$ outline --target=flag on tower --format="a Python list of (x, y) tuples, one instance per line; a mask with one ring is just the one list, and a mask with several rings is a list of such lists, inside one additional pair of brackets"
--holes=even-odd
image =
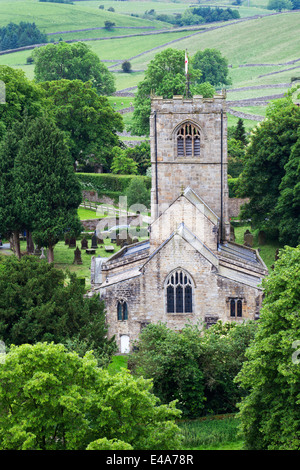
[(187, 76), (188, 72), (188, 59), (187, 52), (185, 52), (185, 73)]

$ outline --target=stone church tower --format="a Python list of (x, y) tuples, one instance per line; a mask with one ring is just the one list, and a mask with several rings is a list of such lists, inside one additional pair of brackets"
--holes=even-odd
[(261, 281), (268, 271), (257, 250), (230, 242), (230, 227), (228, 215), (227, 160), (227, 125), (225, 96), (218, 95), (211, 99), (195, 96), (190, 100), (177, 95), (171, 99), (153, 98), (150, 121), (151, 129), (151, 155), (152, 177), (150, 238), (125, 247), (106, 259), (93, 256), (91, 268), (92, 294), (99, 293), (106, 305), (109, 335), (115, 337), (121, 353), (128, 353), (139, 337), (140, 331), (150, 323), (163, 322), (169, 327), (180, 331), (189, 322), (196, 323), (200, 322), (207, 327), (219, 320), (240, 322), (245, 320), (258, 318), (262, 297)]
[(176, 198), (183, 188), (189, 187), (198, 194), (220, 219), (220, 238), (224, 240), (229, 237), (230, 229), (228, 218), (227, 154), (227, 119), (225, 109), (225, 98), (222, 94), (211, 98), (203, 99), (200, 95), (186, 100), (181, 96), (176, 96), (169, 100), (158, 98), (152, 99), (152, 110), (150, 120), (150, 128), (152, 179), (152, 187), (151, 198), (152, 216), (158, 217)]

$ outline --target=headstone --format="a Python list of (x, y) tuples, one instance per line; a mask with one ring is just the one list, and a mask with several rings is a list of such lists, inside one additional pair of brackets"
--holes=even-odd
[(230, 223), (230, 241), (235, 242), (235, 232), (234, 228)]
[(253, 236), (248, 229), (244, 234), (244, 244), (245, 246), (252, 247), (253, 245)]
[(81, 242), (81, 249), (85, 249), (88, 248), (88, 242), (86, 238), (83, 238)]
[(259, 231), (258, 236), (258, 244), (261, 245), (265, 245), (266, 241), (266, 235), (264, 231)]
[(76, 249), (74, 252), (74, 260), (73, 264), (82, 264), (81, 253), (80, 249), (77, 246)]
[(42, 246), (41, 250), (41, 254), (40, 259), (45, 259), (46, 258), (44, 253), (44, 249)]
[(41, 255), (41, 250), (39, 246), (37, 245), (35, 246), (34, 255), (39, 256)]
[(76, 248), (76, 239), (75, 237), (71, 237), (69, 240), (69, 248)]
[(91, 248), (93, 249), (97, 249), (98, 247), (98, 239), (96, 234), (95, 233), (92, 237)]

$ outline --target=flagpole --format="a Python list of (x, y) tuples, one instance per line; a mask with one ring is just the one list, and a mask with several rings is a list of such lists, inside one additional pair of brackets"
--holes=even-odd
[(188, 65), (188, 58), (187, 49), (185, 52), (185, 66), (186, 84), (186, 93), (188, 99), (190, 96), (190, 84), (189, 80)]

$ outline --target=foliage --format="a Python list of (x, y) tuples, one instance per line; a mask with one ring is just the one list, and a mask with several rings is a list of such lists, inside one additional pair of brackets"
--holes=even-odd
[(83, 82), (79, 80), (66, 80), (65, 79), (42, 83), (41, 85), (49, 102), (50, 111), (53, 115), (57, 125), (68, 137), (68, 143), (73, 161), (82, 167), (89, 165), (95, 169), (101, 165), (109, 171), (112, 157), (112, 148), (120, 143), (117, 134), (123, 130), (123, 123), (121, 115), (113, 110), (106, 97), (102, 97), (97, 94), (90, 82)]
[(185, 421), (178, 423), (184, 437), (183, 444), (183, 448), (188, 449), (201, 449), (208, 446), (214, 450), (218, 446), (230, 443), (235, 445), (238, 441), (238, 429), (239, 421), (235, 416), (227, 415), (219, 415), (209, 418), (201, 418), (198, 420)]
[(220, 51), (216, 49), (205, 49), (202, 51), (197, 51), (192, 60), (193, 68), (201, 71), (201, 77), (196, 81), (203, 82), (208, 82), (212, 85), (217, 86), (230, 84), (231, 82), (228, 77), (228, 60), (222, 56)]
[(30, 45), (35, 44), (47, 43), (47, 35), (41, 32), (34, 23), (22, 22), (18, 25), (12, 22), (5, 26), (0, 29), (0, 50), (16, 49), (22, 47)]
[(129, 444), (123, 441), (115, 439), (108, 440), (107, 438), (103, 438), (92, 442), (89, 444), (86, 450), (98, 450), (96, 451), (103, 450), (134, 450), (132, 446)]
[(192, 327), (187, 327), (183, 329), (181, 333), (175, 331), (167, 328), (164, 324), (159, 323), (157, 324), (150, 324), (141, 332), (138, 343), (136, 345), (137, 350), (131, 354), (128, 363), (128, 367), (132, 369), (135, 375), (142, 375), (153, 380), (153, 391), (165, 404), (171, 400), (178, 400), (177, 406), (183, 412), (183, 416), (189, 416), (196, 417), (201, 415), (204, 405), (204, 381), (202, 372), (199, 368), (197, 362), (199, 354), (200, 342), (200, 334), (198, 330)]
[(0, 80), (5, 83), (6, 98), (5, 103), (0, 105), (0, 138), (4, 135), (5, 131), (13, 125), (15, 121), (22, 121), (25, 114), (29, 116), (38, 116), (42, 115), (45, 103), (42, 90), (35, 84), (29, 80), (27, 78), (24, 72), (7, 66), (0, 65)]
[(181, 435), (178, 427), (174, 421), (180, 414), (173, 403), (166, 405), (158, 405), (158, 400), (151, 392), (151, 382), (141, 378), (135, 379), (125, 369), (115, 375), (110, 375), (108, 371), (98, 368), (91, 351), (82, 358), (73, 352), (69, 352), (61, 345), (38, 343), (34, 345), (12, 346), (0, 368), (0, 448), (4, 450), (84, 450), (95, 441), (105, 438), (109, 441), (114, 440), (126, 442), (136, 450), (179, 449), (181, 442)]
[(137, 172), (141, 175), (145, 175), (146, 171), (150, 166), (151, 165), (150, 148), (150, 143), (148, 142), (142, 142), (142, 143), (133, 147), (128, 147), (124, 149), (122, 149), (124, 154), (127, 156), (125, 157), (132, 159), (136, 164)]
[[(150, 61), (146, 71), (144, 80), (138, 84), (138, 90), (134, 102), (133, 122), (132, 127), (137, 135), (149, 135), (149, 120), (151, 104), (150, 97), (152, 93), (165, 98), (171, 98), (175, 95), (180, 95), (184, 94), (186, 86), (186, 81), (184, 64), (185, 58), (185, 51), (168, 48), (163, 51), (155, 55), (154, 59)], [(193, 71), (190, 78), (192, 84), (195, 78), (195, 74)]]
[(111, 191), (124, 195), (133, 178), (135, 179), (139, 179), (143, 181), (147, 189), (150, 189), (151, 183), (151, 179), (145, 176), (131, 175), (118, 175), (106, 173), (100, 174), (78, 173), (76, 175), (80, 182), (81, 186), (83, 190), (93, 190), (101, 194)]
[(131, 68), (131, 63), (128, 61), (124, 61), (122, 64), (122, 69), (124, 73), (130, 73), (132, 71)]
[(105, 24), (105, 29), (109, 31), (111, 31), (115, 25), (115, 23), (109, 20), (107, 20), (106, 22), (105, 20), (104, 26)]
[(42, 341), (52, 341), (65, 344), (69, 349), (74, 349), (83, 356), (87, 350), (93, 349), (98, 360), (107, 364), (115, 350), (114, 340), (108, 340), (104, 306), (97, 296), (90, 298), (84, 297), (85, 290), (80, 281), (74, 274), (66, 273), (43, 260), (40, 260), (33, 256), (25, 256), (18, 260), (14, 256), (1, 258), (1, 268), (0, 289), (1, 293), (0, 306), (0, 338), (8, 347), (12, 344), (19, 345), (26, 343), (32, 344)]
[(113, 75), (101, 61), (97, 54), (92, 51), (85, 43), (79, 42), (73, 44), (69, 44), (62, 41), (57, 44), (49, 44), (46, 46), (35, 49), (32, 55), (35, 61), (35, 68), (34, 70), (36, 82), (40, 82), (58, 80), (64, 79), (69, 80), (80, 80), (84, 82), (91, 81), (93, 86), (99, 95), (110, 95), (116, 90)]
[(280, 219), (279, 224), (279, 238), (280, 242), (293, 246), (297, 246), (300, 242), (300, 132), (298, 129), (298, 139), (291, 149), (290, 158), (284, 168), (285, 174), (282, 179), (279, 187), (280, 193), (276, 208)]
[[(249, 197), (251, 201), (242, 208), (242, 217), (246, 219), (251, 218), (253, 226), (258, 226), (262, 229), (278, 234), (280, 220), (280, 216), (277, 207), (281, 189), (281, 183), (286, 173), (286, 166), (292, 156), (292, 149), (298, 139), (297, 131), (300, 123), (300, 108), (294, 105), (290, 97), (278, 100), (269, 106), (267, 114), (267, 119), (254, 129), (250, 137), (250, 143), (247, 147), (244, 170), (240, 176), (239, 189), (239, 193), (240, 197)], [(281, 214), (282, 212), (284, 199), (281, 199)], [(288, 206), (284, 207), (289, 211)]]
[(142, 375), (153, 380), (153, 391), (164, 403), (174, 399), (178, 400), (178, 406), (182, 411), (184, 416), (194, 418), (209, 413), (227, 413), (236, 411), (236, 402), (246, 392), (234, 383), (234, 378), (240, 370), (245, 359), (245, 351), (254, 337), (255, 329), (255, 323), (250, 321), (242, 324), (218, 322), (207, 330), (203, 330), (197, 325), (187, 325), (179, 332), (167, 328), (165, 324), (151, 324), (142, 330), (134, 351), (129, 357), (128, 366), (135, 375)]
[(267, 9), (271, 10), (282, 11), (283, 9), (288, 10), (294, 9), (293, 8), (293, 3), (289, 0), (269, 0), (267, 7)]
[(299, 391), (300, 379), (299, 354), (299, 341), (300, 319), (299, 315), (300, 301), (300, 247), (295, 248), (287, 247), (281, 252), (273, 270), (263, 282), (265, 296), (255, 339), (247, 352), (248, 361), (244, 365), (237, 378), (237, 382), (249, 392), (240, 404), (240, 411), (241, 427), (245, 442), (246, 449), (257, 450), (300, 450), (300, 437), (299, 422), (300, 418), (299, 409), (300, 396)]
[(141, 178), (133, 178), (130, 183), (124, 195), (127, 197), (127, 204), (128, 208), (135, 206), (143, 206), (146, 208), (150, 208), (150, 190), (146, 186), (144, 182)]
[(201, 351), (199, 357), (199, 367), (203, 374), (205, 387), (204, 392), (206, 400), (205, 405), (206, 412), (215, 414), (236, 412), (236, 402), (245, 394), (245, 390), (234, 383), (234, 379), (241, 368), (246, 359), (245, 352), (255, 336), (256, 328), (256, 323), (252, 321), (248, 321), (241, 324), (232, 322), (223, 323), (219, 321), (204, 332), (203, 338), (201, 342)]
[(77, 209), (82, 199), (81, 189), (73, 169), (72, 162), (65, 143), (63, 134), (49, 118), (45, 117), (29, 121), (17, 154), (15, 159), (14, 170), (14, 177), (16, 205), (26, 227), (32, 229), (34, 239), (39, 246), (48, 247), (48, 261), (53, 262), (53, 246), (62, 238), (64, 233), (68, 231), (76, 235), (80, 233), (82, 227), (77, 214)]
[(127, 155), (125, 150), (120, 148), (121, 147), (113, 147), (112, 151), (114, 155), (112, 163), (111, 168), (112, 173), (117, 174), (137, 174), (138, 170), (138, 166), (136, 162), (130, 157), (128, 156)]

